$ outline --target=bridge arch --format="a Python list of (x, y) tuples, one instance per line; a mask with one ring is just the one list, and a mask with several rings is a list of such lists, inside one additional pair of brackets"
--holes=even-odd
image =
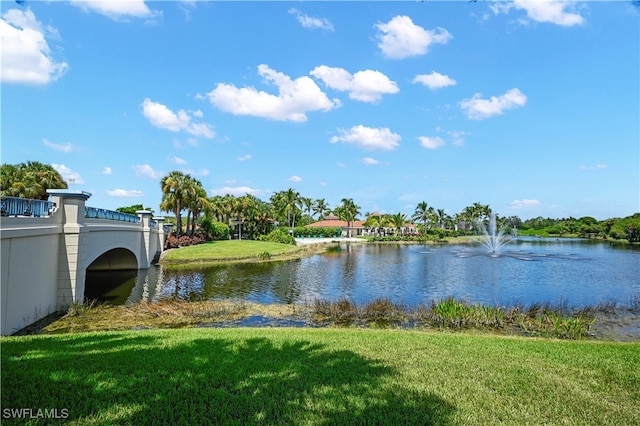
[(98, 256), (89, 263), (86, 269), (88, 271), (102, 271), (125, 270), (139, 269), (137, 255), (127, 248), (118, 247), (110, 249)]
[(86, 268), (84, 288), (84, 299), (94, 301), (118, 304), (125, 302), (135, 284), (138, 268), (138, 260), (135, 254), (131, 250), (121, 247), (117, 247), (106, 251), (92, 261)]

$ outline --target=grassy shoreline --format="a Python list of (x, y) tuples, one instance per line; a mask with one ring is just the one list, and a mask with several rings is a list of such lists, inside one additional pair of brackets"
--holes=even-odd
[(184, 267), (203, 266), (222, 263), (249, 262), (259, 262), (294, 259), (323, 252), (329, 247), (339, 243), (327, 243), (296, 246), (269, 242), (249, 240), (226, 240), (224, 241), (213, 241), (198, 245), (177, 248), (163, 251), (160, 258), (160, 263), (165, 267), (172, 269), (179, 269)]
[[(640, 344), (564, 341), (433, 332), (356, 329), (235, 328), (231, 329), (192, 329), (89, 333), (2, 338), (2, 408), (9, 409), (24, 407), (68, 410), (64, 424), (337, 424), (419, 424), (464, 425), (503, 424), (637, 424), (640, 414)], [(51, 424), (45, 419), (30, 419), (26, 424)], [(24, 420), (2, 419), (5, 424), (25, 424)]]
[(18, 334), (49, 334), (157, 329), (215, 327), (251, 327), (362, 328), (419, 330), (465, 332), (580, 340), (640, 341), (640, 299), (634, 301), (634, 306), (605, 304), (579, 309), (570, 309), (563, 305), (535, 304), (528, 306), (496, 307), (465, 303), (452, 298), (410, 308), (387, 299), (376, 299), (360, 306), (346, 299), (333, 301), (318, 299), (304, 303), (288, 304), (262, 304), (239, 300), (182, 301), (170, 299), (151, 303), (145, 302), (114, 306), (106, 304), (74, 304), (66, 314), (38, 328), (34, 328)]
[[(196, 267), (204, 267), (221, 263), (254, 262), (261, 262), (296, 259), (325, 252), (328, 248), (338, 246), (341, 242), (337, 240), (314, 242), (306, 244), (294, 245), (252, 240), (225, 240), (221, 241), (212, 241), (202, 244), (171, 249), (163, 251), (158, 262), (169, 269), (178, 269)], [(439, 241), (376, 241), (375, 244), (409, 244), (413, 245), (422, 244), (473, 244), (478, 243), (478, 236), (472, 237), (455, 237), (455, 240), (447, 239)], [(349, 243), (370, 243), (372, 238), (362, 237), (358, 241), (350, 240)]]

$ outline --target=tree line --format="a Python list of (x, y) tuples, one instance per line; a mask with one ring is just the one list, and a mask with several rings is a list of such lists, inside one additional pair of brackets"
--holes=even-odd
[[(292, 188), (273, 193), (267, 202), (249, 194), (238, 196), (228, 195), (208, 197), (201, 181), (180, 171), (171, 171), (160, 180), (160, 188), (162, 195), (160, 210), (174, 215), (166, 221), (176, 225), (175, 235), (193, 235), (200, 229), (221, 239), (231, 232), (241, 230), (243, 238), (256, 238), (268, 234), (278, 228), (293, 229), (303, 227), (332, 215), (346, 222), (348, 230), (363, 216), (365, 226), (377, 234), (392, 230), (397, 237), (408, 224), (414, 224), (417, 231), (423, 234), (435, 233), (441, 236), (463, 235), (477, 233), (482, 222), (487, 223), (493, 212), (490, 206), (476, 202), (452, 215), (423, 201), (418, 203), (411, 217), (404, 213), (382, 214), (375, 212), (361, 212), (361, 207), (351, 198), (343, 198), (339, 205), (332, 208), (324, 198), (316, 199), (305, 197)], [(522, 235), (596, 237), (601, 238), (626, 239), (632, 242), (640, 242), (640, 212), (625, 218), (612, 218), (601, 221), (591, 217), (553, 219), (538, 217), (523, 221), (517, 216), (501, 217), (496, 215), (499, 226), (507, 231), (515, 230)], [(31, 161), (14, 165), (4, 163), (0, 168), (0, 195), (45, 200), (49, 197), (46, 189), (65, 189), (69, 186), (52, 166), (38, 162)], [(119, 211), (132, 213), (145, 208), (140, 204), (118, 208)]]

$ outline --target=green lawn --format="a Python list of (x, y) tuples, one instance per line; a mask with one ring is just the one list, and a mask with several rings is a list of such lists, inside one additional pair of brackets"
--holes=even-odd
[(202, 244), (184, 247), (168, 251), (164, 257), (163, 262), (168, 263), (201, 262), (205, 263), (209, 262), (226, 261), (244, 259), (267, 259), (275, 256), (286, 255), (290, 253), (298, 252), (301, 249), (296, 246), (264, 241), (244, 240), (227, 240), (223, 241), (213, 241)]
[[(342, 329), (237, 328), (233, 329), (185, 329), (32, 336), (2, 338), (2, 416), (10, 409), (19, 408), (68, 410), (65, 424), (186, 424), (340, 425), (369, 424), (389, 425), (410, 424), (476, 425), (481, 424), (592, 424), (631, 425), (640, 423), (640, 344), (552, 340), (398, 330)], [(46, 424), (45, 420), (31, 419), (29, 424)]]

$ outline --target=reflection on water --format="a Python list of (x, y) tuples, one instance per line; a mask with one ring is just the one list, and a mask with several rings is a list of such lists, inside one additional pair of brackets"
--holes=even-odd
[(241, 299), (261, 303), (297, 303), (323, 299), (336, 300), (344, 297), (362, 305), (376, 298), (388, 298), (397, 303), (413, 306), (452, 296), (469, 302), (496, 305), (530, 304), (537, 302), (567, 302), (569, 306), (580, 307), (613, 300), (626, 305), (634, 295), (640, 294), (640, 251), (627, 248), (620, 249), (604, 243), (578, 239), (556, 240), (523, 237), (502, 249), (498, 256), (490, 256), (481, 247), (453, 245), (353, 244), (343, 243), (326, 253), (289, 261), (220, 265), (186, 271), (167, 271), (158, 266), (137, 274), (128, 301), (154, 301), (167, 298), (186, 300)]
[(159, 291), (162, 285), (162, 269), (155, 266), (145, 269), (137, 270), (103, 271), (87, 271), (85, 281), (85, 300), (96, 301), (100, 303), (107, 303), (116, 305), (128, 302), (152, 301), (157, 299), (156, 295)]
[(85, 283), (85, 299), (93, 301), (104, 302), (115, 304), (121, 304), (126, 302), (136, 283), (137, 270), (101, 271), (92, 271), (88, 270), (86, 274)]

